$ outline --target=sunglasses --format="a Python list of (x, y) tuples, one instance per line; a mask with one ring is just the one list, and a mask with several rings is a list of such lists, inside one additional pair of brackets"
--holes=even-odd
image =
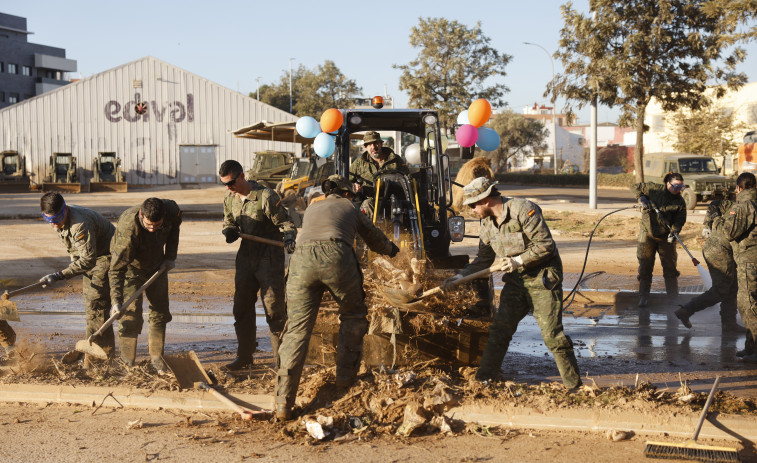
[(230, 187), (234, 185), (241, 174), (239, 174), (231, 180), (227, 182), (222, 182), (220, 183), (226, 187)]
[(677, 191), (681, 191), (685, 190), (686, 186), (686, 185), (682, 183), (680, 184), (673, 184), (671, 183), (669, 184), (671, 189)]
[(62, 222), (65, 216), (66, 208), (65, 201), (62, 208), (60, 212), (54, 215), (50, 216), (43, 213), (41, 215), (43, 219), (46, 223), (53, 224), (58, 224)]

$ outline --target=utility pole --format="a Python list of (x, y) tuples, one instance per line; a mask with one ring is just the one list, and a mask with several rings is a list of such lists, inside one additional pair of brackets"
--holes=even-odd
[(254, 80), (256, 80), (257, 87), (256, 92), (256, 98), (259, 102), (259, 83), (261, 79), (261, 77), (258, 77)]
[[(589, 181), (590, 179), (589, 192), (589, 209), (597, 209), (597, 140), (598, 136), (597, 129), (597, 114), (598, 98), (596, 92), (592, 99), (591, 105), (590, 152)], [(592, 22), (596, 22), (596, 11), (594, 11), (592, 15)]]
[(289, 110), (291, 114), (292, 112), (293, 107), (292, 102), (292, 62), (295, 58), (290, 57), (289, 60), (289, 92), (290, 106)]

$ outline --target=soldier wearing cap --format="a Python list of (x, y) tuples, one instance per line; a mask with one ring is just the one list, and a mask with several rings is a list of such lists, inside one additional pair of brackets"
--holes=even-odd
[(278, 362), (279, 367), (275, 394), (276, 414), (281, 420), (290, 418), (306, 357), (309, 341), (316, 319), (323, 292), (328, 290), (338, 303), (340, 323), (336, 364), (336, 386), (342, 388), (351, 386), (359, 370), (363, 341), (368, 325), (362, 274), (352, 246), (356, 235), (360, 235), (372, 251), (394, 257), (399, 250), (368, 218), (354, 207), (350, 199), (354, 196), (349, 182), (341, 176), (334, 174), (321, 184), (326, 198), (309, 206), (304, 215), (295, 250), (291, 257), (286, 288), (288, 324), (279, 349)]
[[(43, 277), (40, 281), (49, 286), (60, 280), (69, 279), (79, 275), (83, 275), (82, 286), (86, 318), (86, 336), (88, 337), (99, 329), (109, 317), (110, 289), (108, 275), (111, 260), (110, 253), (110, 243), (116, 229), (103, 215), (87, 208), (66, 204), (61, 194), (54, 192), (49, 192), (40, 197), (41, 217), (52, 226), (65, 246), (72, 261), (66, 268)], [(113, 329), (110, 327), (93, 340), (111, 357), (115, 355), (115, 343)], [(85, 366), (89, 366), (90, 358), (85, 355)]]
[(450, 283), (472, 273), (491, 267), (497, 257), (504, 272), (503, 279), (504, 284), (500, 297), (500, 305), (489, 329), (489, 336), (476, 377), (479, 381), (497, 378), (511, 340), (520, 322), (531, 310), (539, 326), (544, 343), (552, 353), (565, 386), (572, 389), (582, 385), (571, 339), (564, 332), (562, 322), (562, 263), (554, 240), (538, 206), (524, 199), (501, 197), (491, 180), (480, 176), (464, 187), (463, 205), (469, 205), (481, 219), (480, 244), (477, 257), (458, 274), (444, 281), (442, 289), (450, 289)]
[[(270, 332), (273, 353), (275, 360), (280, 340), (286, 321), (285, 281), (285, 262), (284, 249), (248, 240), (242, 240), (236, 256), (235, 290), (233, 303), (234, 327), (238, 343), (236, 359), (224, 367), (229, 370), (237, 370), (248, 367), (253, 363), (253, 354), (257, 345), (255, 304), (259, 290)], [(224, 216), (222, 232), (229, 244), (239, 239), (241, 233), (283, 242), (286, 251), (291, 254), (295, 248), (296, 228), (276, 192), (244, 178), (242, 165), (234, 160), (227, 160), (220, 166), (219, 176), (228, 191), (224, 200)]]
[(350, 178), (354, 185), (355, 192), (360, 192), (364, 183), (375, 184), (377, 175), (382, 172), (394, 170), (404, 174), (408, 174), (409, 170), (404, 160), (393, 152), (392, 148), (384, 147), (379, 133), (375, 131), (370, 131), (365, 133), (363, 140), (363, 144), (365, 151), (350, 164)]

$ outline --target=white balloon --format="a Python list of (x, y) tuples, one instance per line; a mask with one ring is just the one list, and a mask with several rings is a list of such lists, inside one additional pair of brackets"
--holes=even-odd
[(408, 164), (417, 165), (421, 163), (421, 151), (419, 143), (414, 143), (406, 147), (405, 152), (405, 158)]
[(457, 123), (461, 125), (470, 124), (468, 117), (468, 110), (464, 110), (458, 115), (457, 119)]

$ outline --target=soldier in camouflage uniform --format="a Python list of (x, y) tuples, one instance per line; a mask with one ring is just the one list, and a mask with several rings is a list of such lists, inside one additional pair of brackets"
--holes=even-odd
[(0, 346), (4, 347), (6, 353), (6, 357), (7, 361), (11, 362), (15, 361), (16, 354), (15, 347), (16, 334), (15, 332), (6, 320), (0, 320)]
[(712, 281), (712, 286), (708, 290), (694, 298), (673, 313), (675, 314), (687, 328), (691, 328), (692, 324), (689, 319), (693, 314), (720, 303), (721, 327), (724, 333), (742, 333), (746, 330), (736, 322), (737, 302), (737, 291), (736, 264), (734, 260), (731, 244), (720, 232), (711, 230), (714, 218), (726, 215), (734, 203), (729, 200), (715, 200), (710, 203), (704, 222), (703, 235), (707, 238), (702, 250), (704, 259), (707, 264)]
[(393, 152), (392, 148), (384, 147), (379, 133), (374, 131), (365, 132), (363, 139), (363, 144), (366, 149), (362, 154), (353, 161), (350, 166), (350, 176), (351, 180), (354, 184), (354, 192), (359, 193), (362, 189), (362, 184), (375, 184), (377, 175), (381, 172), (395, 170), (408, 175), (409, 170), (404, 160)]
[[(242, 239), (236, 258), (235, 290), (233, 306), (234, 324), (238, 345), (236, 359), (225, 367), (230, 370), (237, 370), (250, 366), (253, 362), (253, 353), (256, 347), (256, 323), (255, 306), (258, 291), (260, 291), (270, 332), (273, 354), (276, 360), (281, 334), (286, 322), (285, 277), (284, 249), (267, 244)], [(256, 183), (245, 180), (241, 163), (228, 159), (220, 166), (219, 175), (228, 192), (224, 200), (224, 216), (222, 232), (228, 244), (236, 241), (242, 233), (283, 242), (288, 253), (294, 252), (296, 233), (294, 224), (284, 208), (277, 193)]]
[(341, 175), (331, 175), (322, 185), (326, 198), (309, 206), (305, 213), (296, 248), (290, 262), (287, 286), (288, 324), (279, 352), (279, 367), (275, 394), (276, 414), (281, 419), (290, 419), (307, 352), (308, 345), (316, 319), (323, 292), (328, 290), (338, 303), (340, 322), (336, 366), (336, 385), (341, 388), (348, 387), (355, 381), (360, 364), (363, 340), (368, 327), (362, 274), (352, 246), (357, 233), (363, 238), (369, 248), (375, 252), (394, 257), (399, 250), (367, 217), (356, 209), (348, 198), (352, 198), (351, 186)]
[[(681, 194), (685, 187), (682, 176), (678, 173), (668, 173), (661, 184), (651, 182), (637, 184), (631, 187), (632, 192), (643, 207), (642, 217), (637, 247), (639, 294), (639, 307), (647, 307), (652, 281), (652, 276), (655, 260), (655, 255), (659, 254), (662, 267), (667, 295), (672, 298), (678, 296), (678, 286), (677, 255), (675, 239), (673, 234), (679, 234), (686, 221), (686, 206)], [(657, 213), (653, 209), (653, 205), (660, 211), (671, 229), (667, 227)]]
[(453, 282), (465, 276), (490, 267), (498, 256), (504, 268), (503, 280), (504, 284), (500, 297), (500, 305), (489, 330), (489, 336), (476, 377), (479, 381), (497, 378), (511, 340), (520, 322), (531, 310), (539, 326), (544, 343), (552, 353), (565, 386), (571, 389), (582, 385), (571, 339), (564, 332), (562, 322), (562, 287), (563, 277), (562, 262), (556, 245), (538, 206), (524, 199), (501, 197), (490, 179), (479, 177), (463, 188), (463, 205), (469, 205), (481, 219), (480, 244), (477, 257), (458, 274), (446, 280), (441, 287), (448, 290)]
[[(86, 322), (86, 338), (97, 331), (109, 317), (110, 290), (108, 276), (110, 264), (110, 243), (116, 228), (104, 216), (92, 210), (74, 205), (67, 206), (61, 194), (54, 192), (48, 192), (41, 197), (40, 203), (42, 218), (54, 228), (71, 258), (71, 263), (63, 270), (44, 276), (40, 281), (50, 285), (59, 280), (68, 279), (78, 275), (83, 275), (82, 286), (85, 306)], [(110, 327), (93, 340), (112, 358), (115, 347), (113, 329)], [(91, 359), (85, 356), (85, 366)]]
[(755, 176), (750, 173), (742, 173), (737, 179), (737, 194), (735, 203), (726, 216), (714, 218), (713, 223), (713, 230), (724, 234), (725, 238), (738, 244), (733, 248), (737, 267), (738, 290), (737, 297), (738, 308), (747, 330), (747, 336), (745, 350), (740, 353), (745, 361), (757, 363), (757, 352), (755, 352), (755, 335), (757, 335), (757, 193)]
[(119, 218), (111, 245), (112, 258), (109, 275), (112, 310), (120, 310), (121, 304), (132, 295), (155, 273), (162, 268), (166, 269), (125, 312), (120, 319), (119, 336), (120, 357), (127, 366), (133, 366), (136, 355), (137, 339), (142, 330), (143, 320), (143, 295), (149, 300), (149, 327), (148, 346), (152, 364), (159, 373), (165, 371), (166, 367), (162, 359), (164, 348), (166, 324), (172, 319), (169, 309), (168, 284), (167, 272), (175, 267), (182, 216), (180, 208), (173, 200), (149, 198), (140, 205), (129, 208)]

